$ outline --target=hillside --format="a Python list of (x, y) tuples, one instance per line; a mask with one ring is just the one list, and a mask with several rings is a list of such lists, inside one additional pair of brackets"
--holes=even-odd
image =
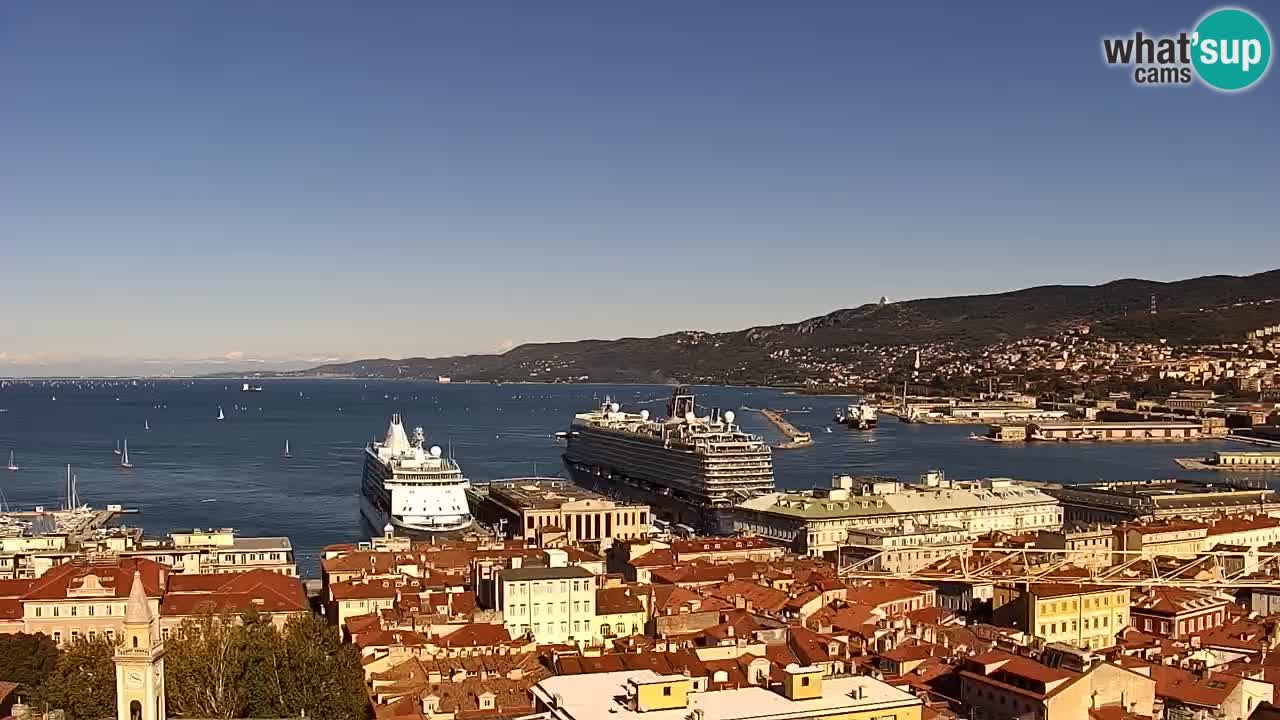
[[(938, 344), (977, 349), (997, 342), (1047, 335), (1088, 323), (1095, 334), (1118, 340), (1167, 340), (1171, 345), (1241, 341), (1248, 330), (1280, 321), (1280, 303), (1261, 304), (1280, 297), (1280, 269), (1244, 277), (1217, 275), (1167, 283), (1127, 278), (1097, 286), (1044, 286), (997, 294), (924, 299), (844, 309), (799, 322), (721, 333), (686, 331), (656, 337), (526, 344), (500, 355), (476, 355), (440, 358), (373, 359), (323, 366), (295, 374), (354, 377), (429, 378), (445, 375), (457, 380), (566, 381), (584, 378), (600, 382), (700, 382), (771, 383), (792, 381), (788, 364), (773, 354), (784, 350), (819, 352), (823, 349)], [(1149, 313), (1152, 295), (1157, 297), (1158, 314)]]

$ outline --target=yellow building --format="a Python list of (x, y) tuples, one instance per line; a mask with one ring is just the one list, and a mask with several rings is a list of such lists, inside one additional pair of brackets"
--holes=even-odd
[(1014, 627), (1047, 642), (1059, 642), (1082, 648), (1096, 649), (1114, 646), (1116, 635), (1129, 624), (1129, 589), (1104, 586), (1044, 583), (1027, 586), (998, 585), (993, 592), (993, 611), (996, 623)]
[(921, 720), (922, 701), (914, 695), (868, 676), (824, 678), (822, 668), (791, 665), (784, 670), (781, 687), (775, 689), (759, 686), (732, 689), (699, 691), (695, 679), (682, 675), (661, 675), (651, 670), (556, 676), (544, 679), (531, 690), (536, 710), (547, 713), (552, 720), (739, 720), (747, 718), (754, 720)]

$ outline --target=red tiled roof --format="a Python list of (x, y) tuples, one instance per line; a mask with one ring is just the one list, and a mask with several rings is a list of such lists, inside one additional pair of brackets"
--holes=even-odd
[(29, 592), (34, 581), (27, 579), (6, 579), (0, 581), (0, 598), (14, 598), (22, 596)]
[(352, 580), (331, 584), (329, 587), (332, 597), (336, 600), (383, 598), (395, 598), (398, 591), (395, 581), (387, 579), (365, 580)]
[(17, 598), (0, 598), (0, 620), (20, 620), (23, 616), (23, 609), (21, 600)]
[(645, 608), (640, 596), (642, 589), (623, 587), (604, 588), (596, 590), (596, 615), (602, 615), (643, 612)]
[(1171, 698), (1185, 704), (1216, 708), (1221, 706), (1233, 689), (1240, 681), (1239, 677), (1215, 673), (1209, 673), (1201, 677), (1190, 671), (1166, 665), (1151, 665), (1151, 677), (1156, 682), (1155, 692), (1157, 697)]
[[(212, 575), (196, 580), (199, 576), (175, 576), (171, 579), (170, 590), (163, 597), (160, 604), (160, 615), (165, 616), (192, 615), (207, 609), (242, 612), (252, 609), (266, 613), (289, 613), (309, 611), (310, 607), (301, 580), (262, 569), (258, 569), (240, 573)], [(209, 578), (221, 581), (215, 584)]]
[(441, 647), (488, 647), (510, 642), (512, 638), (508, 630), (501, 625), (478, 623), (472, 623), (463, 626), (436, 641)]
[(128, 598), (131, 588), (135, 569), (140, 572), (144, 590), (148, 597), (159, 597), (163, 593), (164, 576), (168, 574), (168, 568), (154, 561), (142, 558), (121, 558), (116, 560), (94, 562), (78, 560), (55, 566), (33, 582), (30, 588), (22, 597), (22, 601), (59, 600), (68, 598), (68, 592), (85, 588), (86, 583), (96, 583), (106, 592), (117, 598)]

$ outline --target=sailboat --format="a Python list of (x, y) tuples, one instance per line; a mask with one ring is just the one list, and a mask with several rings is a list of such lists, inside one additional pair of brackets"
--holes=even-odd
[(217, 420), (224, 420), (225, 416), (222, 408), (219, 405), (218, 409), (218, 413)]
[(10, 471), (17, 471), (21, 468), (15, 464), (15, 458), (14, 451), (11, 450), (10, 456), (7, 468)]
[(133, 467), (128, 458), (128, 454), (127, 437), (124, 441), (123, 450), (120, 463), (120, 467), (128, 469)]
[(289, 441), (286, 439), (284, 448), (283, 457), (287, 459), (292, 458), (292, 454), (291, 454), (289, 445)]
[(150, 431), (149, 420), (144, 420), (144, 431)]
[(112, 452), (117, 455), (121, 455), (121, 445), (119, 440), (118, 440), (115, 448)]

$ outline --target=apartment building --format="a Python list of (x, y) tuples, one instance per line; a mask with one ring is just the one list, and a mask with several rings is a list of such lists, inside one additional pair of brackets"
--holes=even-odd
[(590, 641), (593, 636), (596, 619), (596, 576), (581, 566), (569, 566), (563, 551), (547, 550), (548, 566), (511, 568), (499, 571), (494, 584), (495, 595), (492, 606), (503, 613), (504, 624), (513, 637), (529, 634), (540, 644)]
[(1116, 634), (1130, 624), (1128, 589), (1103, 586), (1041, 583), (1040, 584), (998, 585), (993, 590), (993, 614), (998, 624), (1014, 627), (1049, 643), (1058, 642), (1081, 648), (1096, 649), (1114, 646)]
[(1218, 595), (1180, 588), (1157, 587), (1132, 590), (1130, 613), (1133, 628), (1148, 634), (1175, 639), (1182, 639), (1205, 630), (1222, 626), (1226, 622), (1229, 610), (1233, 604), (1232, 599)]
[(966, 659), (960, 671), (960, 700), (969, 710), (968, 716), (974, 720), (1088, 720), (1095, 717), (1112, 717), (1099, 712), (1109, 709), (1115, 711), (1114, 717), (1155, 716), (1155, 682), (1149, 676), (1109, 663), (1100, 664), (1084, 673), (1044, 666), (1028, 658), (995, 649)]

